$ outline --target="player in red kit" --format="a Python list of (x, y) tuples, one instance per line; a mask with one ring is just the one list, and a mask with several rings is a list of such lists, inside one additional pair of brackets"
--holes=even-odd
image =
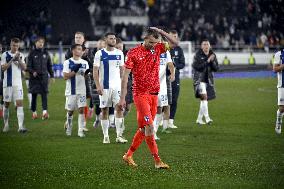
[(143, 141), (145, 140), (152, 155), (155, 161), (155, 168), (162, 169), (169, 169), (168, 165), (162, 162), (158, 154), (158, 148), (154, 136), (153, 118), (156, 116), (158, 95), (160, 89), (159, 74), (160, 54), (165, 53), (169, 48), (168, 46), (160, 42), (160, 34), (169, 39), (167, 40), (176, 45), (178, 41), (166, 32), (155, 27), (151, 27), (146, 30), (144, 37), (144, 43), (130, 50), (127, 55), (127, 59), (125, 63), (125, 71), (122, 79), (121, 92), (121, 96), (119, 104), (121, 108), (125, 108), (125, 98), (127, 91), (127, 85), (129, 73), (132, 72), (133, 76), (133, 96), (137, 111), (138, 129), (134, 137), (131, 145), (127, 152), (123, 157), (123, 160), (129, 165), (135, 167), (137, 166), (132, 157), (133, 154)]

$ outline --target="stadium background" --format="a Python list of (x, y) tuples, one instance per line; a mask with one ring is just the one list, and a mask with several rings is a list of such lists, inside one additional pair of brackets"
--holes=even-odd
[[(206, 0), (117, 0), (111, 1), (63, 0), (53, 1), (33, 0), (21, 1), (12, 0), (0, 2), (0, 40), (6, 50), (8, 46), (10, 38), (16, 36), (22, 39), (21, 50), (27, 54), (37, 36), (44, 36), (47, 41), (46, 47), (50, 50), (52, 56), (56, 53), (60, 58), (58, 64), (62, 63), (65, 50), (69, 48), (76, 31), (83, 31), (91, 47), (106, 31), (115, 31), (126, 43), (128, 48), (140, 42), (144, 26), (160, 26), (166, 29), (175, 29), (179, 32), (182, 46), (186, 54), (187, 67), (183, 71), (183, 77), (176, 123), (180, 128), (171, 135), (161, 135), (162, 140), (158, 144), (163, 157), (173, 168), (169, 171), (154, 171), (146, 147), (139, 150), (136, 161), (141, 165), (137, 171), (126, 168), (121, 161), (121, 157), (128, 146), (112, 144), (106, 147), (101, 144), (101, 130), (91, 130), (83, 141), (76, 137), (66, 138), (62, 128), (65, 113), (64, 109), (64, 81), (60, 79), (51, 87), (49, 106), (51, 118), (44, 122), (40, 120), (32, 121), (30, 112), (25, 108), (25, 123), (30, 132), (25, 136), (19, 136), (16, 132), (15, 112), (11, 112), (12, 122), (15, 126), (8, 135), (0, 134), (0, 183), (3, 188), (104, 188), (141, 187), (139, 188), (284, 188), (284, 138), (274, 134), (274, 125), (276, 114), (276, 76), (271, 70), (271, 62), (273, 53), (284, 46), (283, 27), (283, 0), (234, 0), (230, 1)], [(216, 75), (217, 99), (210, 104), (210, 111), (216, 123), (211, 127), (198, 128), (194, 123), (198, 108), (198, 102), (193, 96), (190, 66), (194, 54), (203, 38), (208, 38), (217, 54), (220, 65), (225, 55), (231, 60), (231, 65), (222, 67)], [(127, 139), (131, 139), (136, 127), (134, 109), (126, 121), (128, 128), (126, 132)], [(251, 51), (256, 59), (256, 65), (248, 65), (248, 59)], [(88, 128), (93, 124), (88, 120)]]

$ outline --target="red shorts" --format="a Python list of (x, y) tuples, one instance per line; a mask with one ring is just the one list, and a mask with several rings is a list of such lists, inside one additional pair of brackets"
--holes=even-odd
[(143, 128), (146, 125), (153, 125), (153, 121), (155, 117), (157, 110), (158, 100), (158, 96), (156, 95), (152, 95), (148, 94), (150, 95), (144, 95), (134, 96), (134, 102), (136, 106), (137, 112), (137, 116), (138, 126), (139, 128)]

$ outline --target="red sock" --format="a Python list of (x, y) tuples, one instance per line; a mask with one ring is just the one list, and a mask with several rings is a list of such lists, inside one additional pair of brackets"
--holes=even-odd
[(145, 136), (145, 140), (152, 155), (153, 155), (154, 159), (156, 162), (161, 161), (161, 160), (158, 154), (158, 148), (156, 142), (154, 138), (154, 135), (150, 135), (152, 136)]
[(140, 145), (143, 141), (145, 137), (144, 133), (143, 133), (138, 129), (134, 137), (133, 138), (132, 144), (131, 145), (127, 152), (127, 156), (132, 156), (135, 151)]
[(85, 119), (87, 119), (88, 109), (88, 107), (86, 105), (84, 108), (84, 113)]

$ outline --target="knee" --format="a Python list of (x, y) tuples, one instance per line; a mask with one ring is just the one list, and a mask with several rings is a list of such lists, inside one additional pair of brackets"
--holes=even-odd
[(9, 102), (4, 102), (5, 109), (6, 108), (10, 107), (9, 106)]
[(71, 116), (73, 115), (73, 111), (68, 111), (68, 115)]
[(22, 107), (23, 106), (23, 102), (21, 101), (16, 101), (16, 106), (18, 107)]
[(279, 106), (279, 111), (282, 113), (284, 113), (284, 106)]
[(82, 107), (78, 109), (79, 114), (84, 114), (84, 108)]
[(200, 97), (201, 100), (207, 100), (207, 94), (201, 94)]

